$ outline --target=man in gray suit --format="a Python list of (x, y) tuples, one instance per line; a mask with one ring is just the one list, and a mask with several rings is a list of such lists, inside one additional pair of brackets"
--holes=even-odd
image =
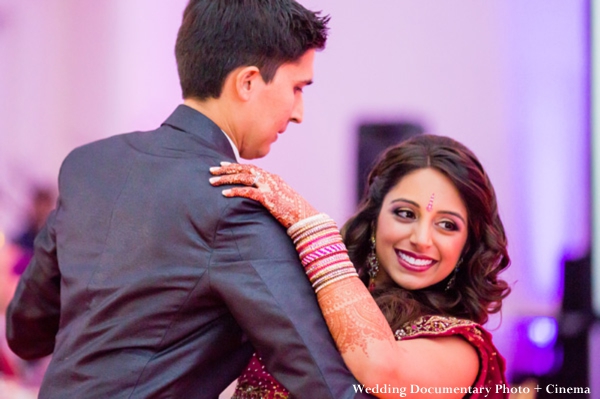
[(266, 156), (271, 144), (289, 123), (303, 121), (302, 89), (312, 82), (314, 51), (324, 47), (328, 20), (291, 0), (191, 0), (185, 11), (175, 48), (184, 101), (157, 130), (116, 136), (77, 148), (64, 160), (59, 177), (60, 197), (56, 209), (35, 241), (35, 256), (23, 275), (7, 314), (7, 334), (11, 348), (26, 360), (53, 354), (39, 398), (215, 398), (242, 372), (254, 350), (260, 354), (268, 370), (298, 399), (354, 398), (353, 379), (334, 346), (292, 244), (278, 222), (257, 202), (240, 198), (228, 199), (208, 183), (210, 167), (222, 161), (236, 162), (237, 155), (249, 159)]

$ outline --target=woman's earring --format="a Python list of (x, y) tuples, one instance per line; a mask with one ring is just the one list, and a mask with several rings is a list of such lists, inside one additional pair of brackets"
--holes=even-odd
[(375, 279), (379, 270), (379, 263), (376, 255), (375, 246), (375, 234), (373, 230), (370, 240), (371, 249), (369, 254), (367, 258), (368, 266), (369, 284), (368, 289), (372, 292), (375, 288)]
[(456, 278), (456, 276), (459, 270), (459, 267), (462, 262), (462, 258), (460, 258), (456, 265), (452, 275), (450, 279), (449, 279), (446, 287), (445, 290), (446, 291), (450, 290), (454, 286)]

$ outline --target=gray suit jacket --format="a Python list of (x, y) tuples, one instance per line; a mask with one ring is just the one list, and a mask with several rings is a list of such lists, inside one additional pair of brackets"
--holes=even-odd
[(322, 399), (355, 397), (352, 377), (335, 348), (294, 249), (283, 228), (256, 201), (224, 198), (220, 188), (209, 185), (209, 167), (224, 161), (236, 162), (228, 139), (212, 121), (189, 107), (180, 105), (158, 130), (116, 136), (77, 148), (64, 160), (59, 177), (60, 197), (56, 208), (36, 240), (34, 258), (24, 273), (7, 314), (7, 334), (11, 348), (23, 358), (34, 358), (54, 353), (40, 392), (40, 398), (216, 398), (241, 372), (255, 349), (262, 357), (268, 370), (298, 398)]

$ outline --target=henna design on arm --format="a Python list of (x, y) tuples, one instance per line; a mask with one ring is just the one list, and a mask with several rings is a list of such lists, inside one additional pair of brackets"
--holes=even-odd
[[(385, 351), (395, 345), (395, 338), (384, 316), (366, 288), (358, 278), (355, 270), (348, 257), (335, 223), (326, 215), (318, 213), (313, 207), (278, 176), (251, 165), (230, 164), (211, 169), (211, 173), (220, 177), (211, 179), (211, 184), (216, 186), (226, 184), (243, 184), (251, 187), (235, 187), (223, 192), (227, 196), (240, 196), (253, 199), (263, 204), (284, 227), (289, 228), (288, 233), (293, 239), (309, 278), (317, 294), (317, 298), (330, 331), (341, 353), (356, 352), (358, 357), (368, 357), (373, 350), (382, 350), (381, 342)], [(376, 343), (377, 349), (369, 346)]]
[(368, 344), (375, 341), (387, 341), (393, 344), (395, 340), (388, 323), (368, 291), (358, 278), (349, 278), (326, 287), (318, 293), (318, 301), (331, 333), (341, 354), (361, 348), (364, 353), (368, 358)]

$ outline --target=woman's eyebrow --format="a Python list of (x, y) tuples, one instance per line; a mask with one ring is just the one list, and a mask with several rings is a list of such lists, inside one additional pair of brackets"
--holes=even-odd
[[(436, 213), (452, 215), (460, 219), (465, 225), (467, 224), (465, 218), (460, 214), (456, 212), (447, 210), (441, 210)], [(392, 204), (398, 202), (404, 202), (412, 205), (420, 209), (420, 205), (416, 202), (405, 198), (400, 197), (402, 198), (397, 198), (391, 201)]]

